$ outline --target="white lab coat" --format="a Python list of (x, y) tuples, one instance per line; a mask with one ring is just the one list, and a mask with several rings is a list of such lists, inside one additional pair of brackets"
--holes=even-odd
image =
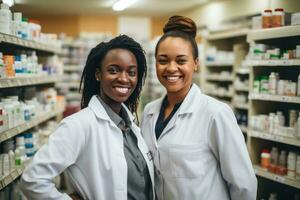
[[(127, 200), (127, 165), (123, 149), (123, 136), (121, 131), (108, 116), (104, 108), (95, 95), (93, 96), (89, 103), (88, 107), (73, 115), (64, 119), (57, 130), (50, 136), (49, 143), (41, 148), (34, 157), (32, 162), (24, 172), (21, 179), (21, 186), (22, 190), (30, 200), (37, 199), (53, 199), (58, 200), (71, 198), (67, 194), (59, 192), (55, 187), (51, 180), (63, 171), (67, 173), (72, 186), (84, 199), (95, 200)], [(154, 174), (153, 167), (153, 163), (148, 155), (149, 151), (140, 133), (140, 130), (133, 121), (133, 117), (128, 109), (123, 105), (127, 112), (132, 122), (132, 130), (135, 134), (137, 138), (139, 148), (143, 155), (148, 167), (152, 182)]]
[(156, 192), (159, 200), (256, 200), (257, 180), (248, 154), (243, 136), (238, 126), (234, 115), (229, 106), (206, 95), (202, 94), (199, 88), (194, 84), (178, 110), (163, 131), (160, 137), (156, 141), (155, 132), (155, 128), (163, 98), (161, 98), (147, 105), (144, 111), (141, 127), (142, 133), (148, 146), (154, 157), (155, 175), (155, 182)]

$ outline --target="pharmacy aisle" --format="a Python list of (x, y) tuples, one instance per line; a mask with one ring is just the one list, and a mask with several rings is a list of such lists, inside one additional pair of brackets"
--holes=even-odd
[[(49, 35), (40, 32), (41, 26), (31, 21), (21, 21), (22, 13), (18, 12), (13, 14), (14, 20), (10, 23), (9, 18), (3, 23), (1, 20), (0, 31), (0, 86), (1, 90), (0, 95), (0, 163), (0, 199), (20, 199), (22, 195), (19, 190), (17, 180), (36, 152), (42, 145), (46, 143), (49, 136), (55, 129), (58, 125), (58, 121), (65, 107), (64, 97), (58, 95), (53, 84), (61, 79), (61, 69), (62, 65), (57, 56), (61, 51), (60, 43)], [(5, 4), (1, 4), (1, 10), (6, 10), (7, 18), (10, 17), (11, 13)]]
[(249, 48), (246, 39), (247, 33), (249, 32), (249, 28), (245, 28), (241, 29), (218, 32), (210, 32), (203, 42), (206, 49), (205, 61), (201, 69), (204, 72), (201, 74), (202, 88), (205, 93), (226, 103), (231, 106), (235, 113), (237, 120), (246, 139), (248, 110), (248, 99), (247, 99), (249, 88), (249, 67), (246, 65), (242, 65)]
[(256, 30), (249, 32), (247, 39), (250, 44), (250, 50), (246, 62), (251, 67), (250, 76), (251, 87), (249, 96), (250, 106), (249, 117), (248, 146), (255, 171), (259, 179), (259, 195), (280, 191), (280, 198), (293, 199), (300, 187), (300, 117), (299, 113), (300, 109), (300, 47), (300, 25), (275, 28)]

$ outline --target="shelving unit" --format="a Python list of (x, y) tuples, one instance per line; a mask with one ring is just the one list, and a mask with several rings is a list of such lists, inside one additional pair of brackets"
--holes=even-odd
[[(41, 42), (26, 40), (10, 35), (0, 33), (0, 51), (6, 54), (13, 55), (17, 52), (22, 51), (36, 51), (37, 55), (39, 55), (39, 59), (46, 60), (43, 58), (54, 55), (62, 53), (61, 46), (59, 45), (48, 44)], [(40, 76), (36, 75), (28, 76), (17, 77), (7, 78), (0, 78), (1, 95), (6, 96), (9, 94), (20, 94), (22, 98), (26, 96), (24, 93), (25, 90), (29, 85), (31, 89), (25, 91), (35, 91), (35, 88), (40, 87), (44, 88), (49, 86), (48, 85), (54, 86), (54, 82), (55, 83), (62, 80), (62, 76), (57, 74), (50, 76)], [(4, 131), (0, 132), (0, 143), (5, 142), (7, 140), (25, 132), (53, 118), (58, 118), (63, 113), (64, 109), (63, 105), (56, 105), (53, 109), (48, 112), (44, 113), (39, 113), (36, 117), (17, 126)], [(27, 160), (22, 166), (18, 167), (5, 176), (0, 178), (0, 190), (4, 189), (21, 175), (26, 166), (29, 164), (30, 160)]]
[(296, 146), (296, 147), (300, 147), (300, 140), (298, 138), (292, 137), (286, 137), (269, 133), (263, 132), (252, 130), (250, 131), (249, 132), (249, 136), (252, 137), (259, 138), (265, 140), (273, 141), (285, 144)]
[[(11, 183), (19, 177), (20, 177), (25, 169), (30, 163), (32, 161), (31, 157), (30, 159), (26, 160), (22, 165), (17, 167), (8, 174), (0, 179), (0, 190), (2, 189)], [(49, 118), (47, 119), (45, 119), (45, 121), (55, 116), (54, 114), (61, 114), (63, 110), (61, 108), (60, 110), (58, 109), (55, 113), (50, 116), (48, 113)], [(51, 130), (51, 132), (50, 134), (54, 132), (56, 130)]]
[(284, 184), (288, 186), (293, 187), (299, 189), (300, 189), (300, 181), (284, 176), (277, 175), (269, 172), (266, 170), (265, 170), (257, 165), (254, 165), (254, 170), (256, 174), (257, 175), (264, 178), (269, 179), (269, 180)]
[(33, 76), (31, 77), (22, 77), (4, 78), (0, 79), (0, 88), (21, 87), (24, 86), (36, 85), (43, 84), (54, 83), (62, 80), (62, 76)]
[(57, 108), (57, 109), (49, 111), (49, 112), (37, 117), (36, 118), (32, 120), (22, 124), (18, 126), (0, 133), (0, 142), (2, 142), (28, 130), (54, 117), (63, 113), (64, 109), (65, 108)]
[(31, 161), (32, 160), (27, 160), (24, 164), (18, 167), (12, 171), (7, 175), (5, 176), (1, 179), (0, 180), (0, 190), (2, 189), (11, 183), (15, 180), (20, 176), (21, 176), (21, 175), (25, 169), (29, 164)]
[(264, 94), (250, 93), (249, 98), (249, 99), (253, 100), (270, 101), (279, 102), (288, 103), (292, 103), (299, 104), (300, 102), (300, 97), (290, 96), (278, 95)]
[[(250, 92), (249, 97), (250, 105), (248, 114), (248, 118), (250, 121), (251, 116), (256, 116), (262, 114), (267, 114), (271, 112), (282, 111), (286, 117), (288, 117), (288, 113), (290, 109), (300, 110), (300, 97), (294, 96), (276, 95), (261, 93), (254, 93), (252, 85), (256, 77), (269, 74), (273, 72), (279, 73), (280, 79), (296, 81), (297, 77), (300, 72), (300, 59), (294, 59), (292, 60), (248, 60), (244, 62), (251, 67), (250, 74)], [(263, 149), (270, 149), (273, 147), (277, 147), (281, 150), (287, 151), (287, 153), (291, 151), (299, 153), (300, 151), (300, 140), (295, 137), (287, 137), (264, 131), (253, 130), (252, 128), (248, 128), (248, 135), (247, 144), (250, 155), (256, 174), (259, 178), (259, 187), (258, 198), (265, 196), (270, 192), (270, 188), (274, 188), (276, 184), (277, 192), (284, 195), (290, 192), (294, 192), (295, 188), (300, 190), (300, 181), (286, 176), (281, 176), (270, 172), (260, 167), (260, 154)], [(295, 46), (300, 44), (300, 26), (289, 26), (285, 27), (258, 30), (254, 30), (248, 33), (247, 37), (247, 41), (252, 44), (262, 44), (274, 46), (283, 49), (293, 49)]]
[(62, 46), (64, 54), (60, 57), (63, 59), (64, 65), (63, 69), (64, 73), (64, 77), (62, 81), (56, 84), (56, 87), (61, 95), (65, 96), (67, 104), (66, 107), (66, 112), (64, 113), (64, 117), (80, 110), (80, 105), (81, 95), (79, 92), (79, 88), (81, 75), (84, 67), (86, 58), (88, 53), (90, 49), (90, 45), (88, 41), (84, 41), (80, 38), (74, 38), (68, 37), (63, 39)]
[[(244, 95), (246, 100), (247, 99), (249, 88), (248, 84), (240, 86), (235, 84), (236, 79), (240, 77), (244, 80), (244, 79), (248, 79), (249, 73), (249, 68), (242, 67), (242, 62), (244, 59), (249, 47), (246, 41), (246, 36), (249, 31), (248, 27), (242, 29), (211, 33), (205, 39), (204, 43), (206, 48), (206, 52), (211, 52), (210, 47), (215, 47), (219, 51), (232, 52), (234, 57), (231, 61), (230, 59), (227, 60), (223, 59), (219, 61), (217, 57), (214, 59), (210, 58), (212, 55), (207, 55), (203, 64), (201, 78), (202, 82), (201, 83), (204, 93), (226, 102), (232, 107), (236, 114), (238, 121), (241, 125), (241, 129), (244, 134), (248, 131), (246, 126), (247, 122), (246, 116), (247, 118), (248, 103), (235, 102), (234, 98), (236, 94)], [(225, 73), (231, 74), (226, 77), (221, 75)]]
[(61, 48), (60, 46), (56, 46), (39, 42), (23, 39), (19, 38), (15, 36), (2, 33), (0, 33), (0, 42), (1, 46), (16, 47), (14, 48), (23, 49), (36, 50), (41, 52), (53, 54), (51, 53), (60, 54), (62, 53)]

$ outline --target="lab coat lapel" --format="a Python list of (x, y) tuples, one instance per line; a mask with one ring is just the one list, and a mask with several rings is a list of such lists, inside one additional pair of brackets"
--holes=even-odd
[(193, 113), (193, 105), (192, 103), (194, 99), (197, 95), (199, 92), (199, 94), (201, 93), (199, 88), (194, 84), (193, 84), (187, 95), (183, 101), (180, 107), (163, 131), (159, 138), (160, 139), (166, 134), (173, 129), (176, 124), (178, 118), (187, 114)]
[(147, 130), (146, 131), (150, 130), (151, 139), (154, 143), (156, 147), (158, 146), (155, 132), (155, 128), (156, 122), (158, 118), (161, 105), (162, 105), (163, 97), (161, 98), (156, 100), (156, 102), (153, 102), (154, 104), (150, 111), (149, 109), (146, 114), (146, 119), (143, 120), (147, 120), (147, 123), (149, 123), (150, 128)]

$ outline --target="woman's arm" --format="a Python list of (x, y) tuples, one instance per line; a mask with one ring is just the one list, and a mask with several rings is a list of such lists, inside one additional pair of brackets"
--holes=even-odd
[(249, 156), (246, 146), (244, 138), (238, 125), (235, 117), (231, 109), (227, 105), (216, 112), (210, 125), (210, 145), (212, 150), (214, 154), (218, 160), (220, 165), (222, 175), (228, 186), (230, 194), (232, 200), (255, 200), (257, 191), (257, 181)]
[(59, 192), (52, 181), (54, 177), (58, 175), (62, 172), (69, 166), (75, 163), (78, 156), (82, 148), (82, 145), (84, 142), (83, 134), (80, 133), (80, 126), (70, 119), (65, 119), (61, 124), (57, 130), (49, 137), (49, 142), (45, 145), (38, 151), (34, 157), (32, 162), (25, 170), (21, 178), (21, 188), (24, 194), (30, 199), (71, 199), (67, 194)]

